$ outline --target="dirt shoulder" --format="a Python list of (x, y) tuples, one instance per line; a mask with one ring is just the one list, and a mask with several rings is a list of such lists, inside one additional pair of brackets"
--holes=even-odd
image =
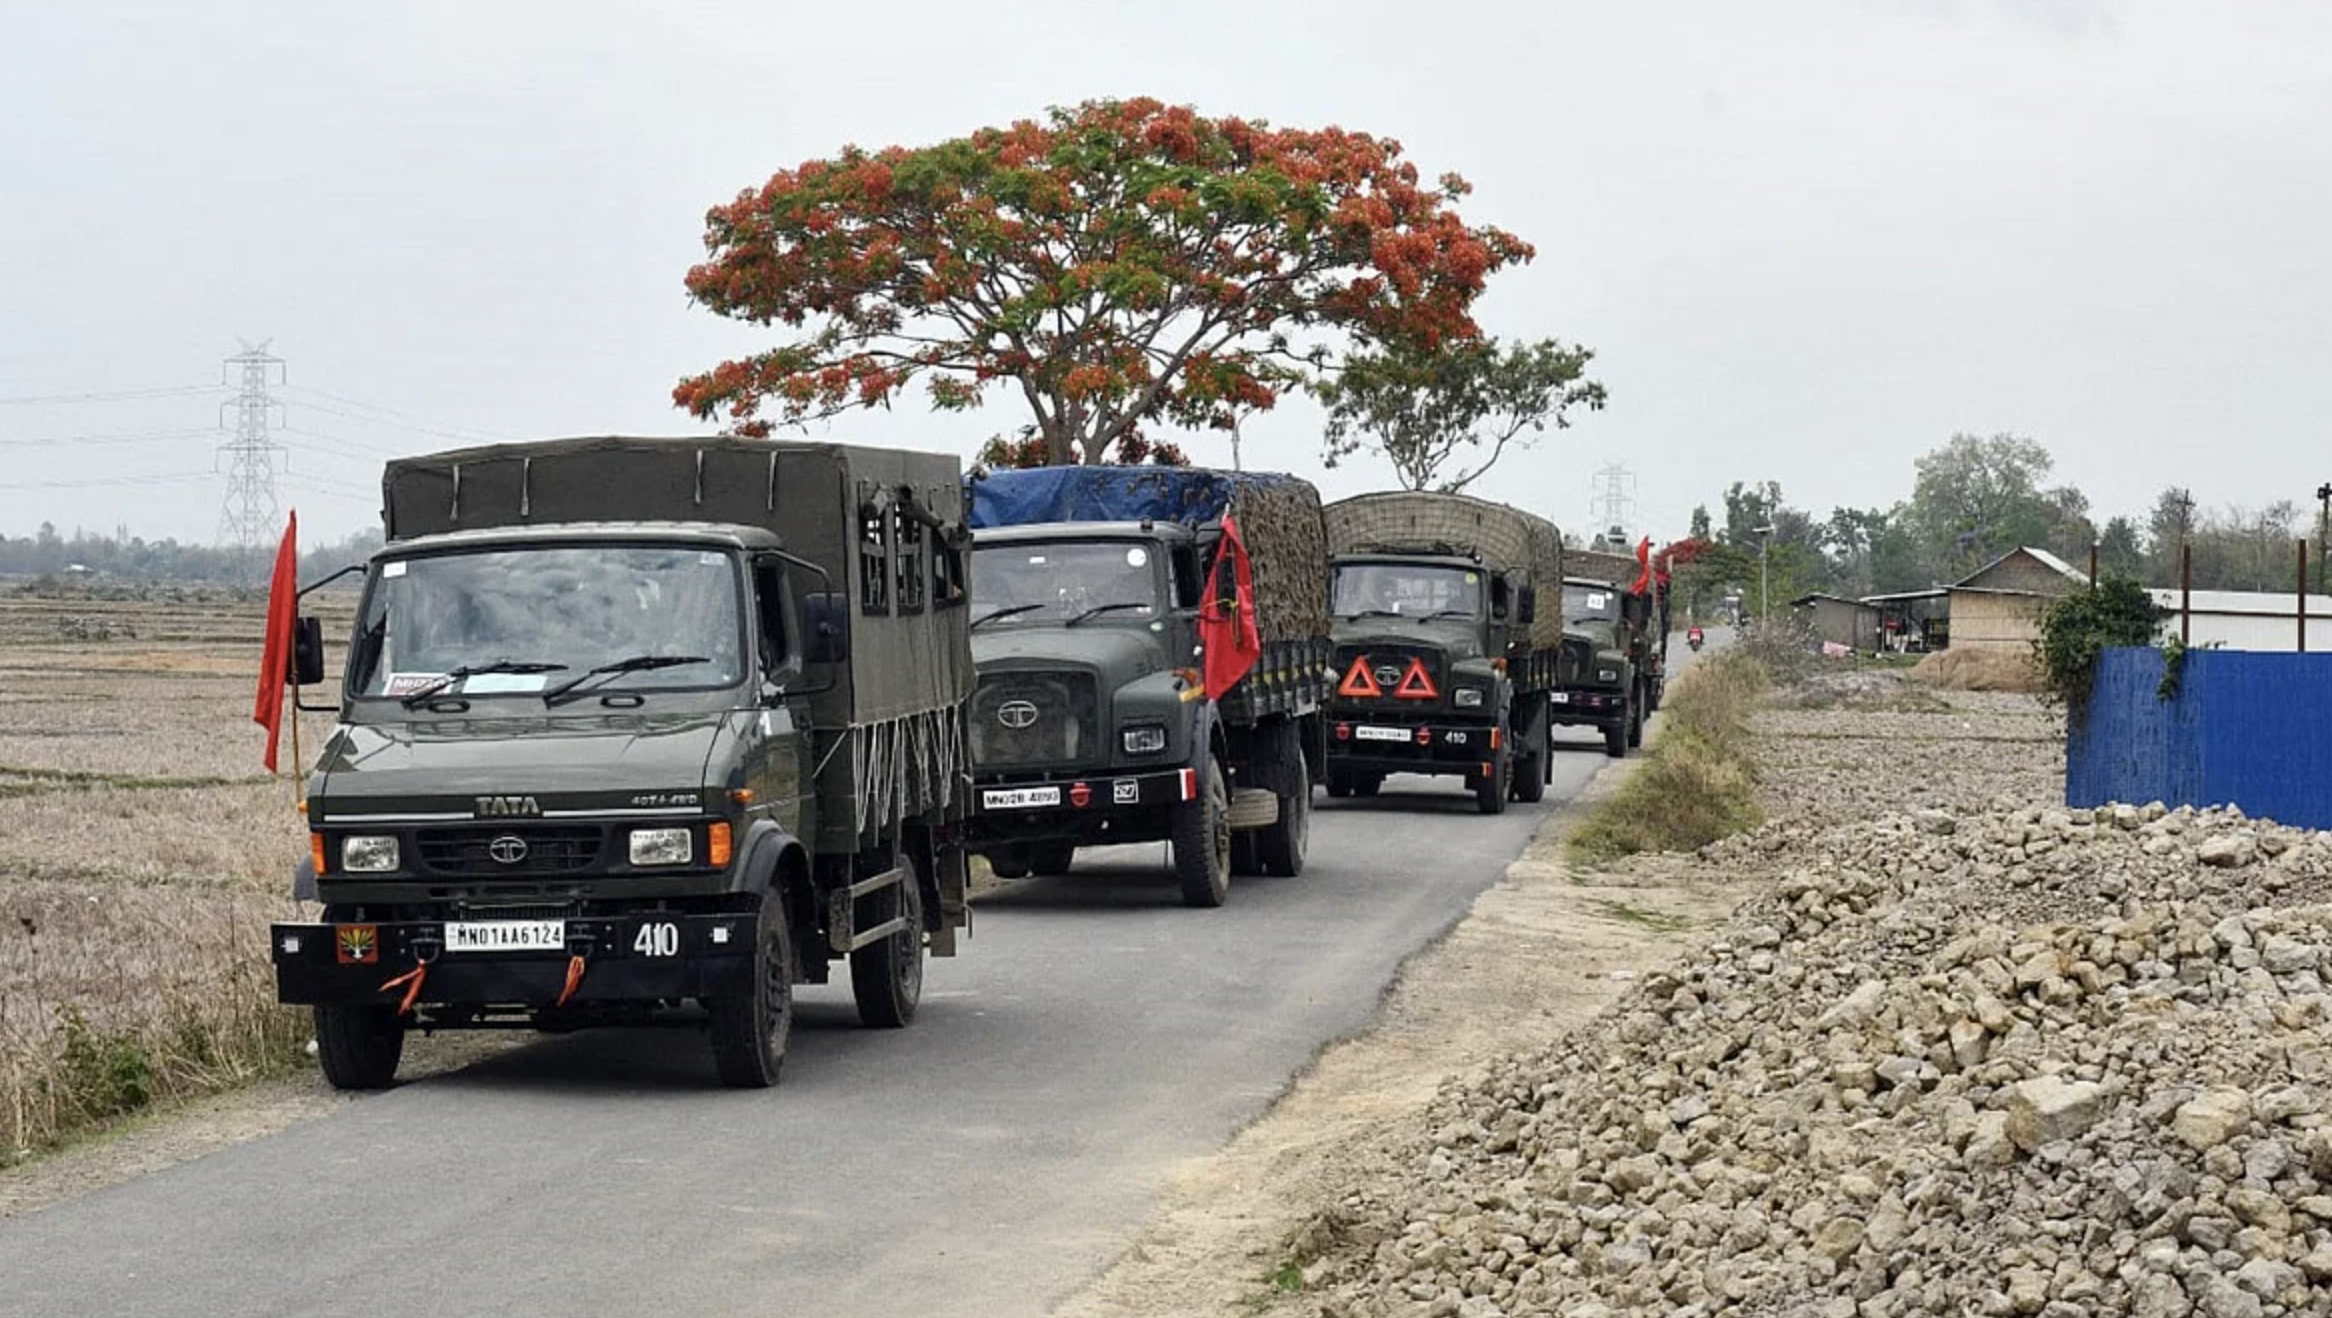
[(1124, 1318), (1240, 1312), (1296, 1288), (1286, 1263), (1288, 1237), (1322, 1206), (1334, 1202), (1361, 1169), (1390, 1159), (1446, 1081), (1505, 1053), (1541, 1046), (1593, 1018), (1635, 981), (1675, 959), (1701, 932), (1715, 928), (1758, 884), (1696, 869), (1686, 857), (1643, 858), (1594, 874), (1575, 873), (1563, 856), (1568, 832), (1615, 790), (1635, 761), (1607, 767), (1580, 796), (1547, 819), (1527, 852), (1446, 936), (1405, 964), (1370, 1031), (1328, 1047), (1273, 1108), (1219, 1152), (1179, 1170), (1152, 1222), (1109, 1272), (1057, 1311), (1064, 1318)]

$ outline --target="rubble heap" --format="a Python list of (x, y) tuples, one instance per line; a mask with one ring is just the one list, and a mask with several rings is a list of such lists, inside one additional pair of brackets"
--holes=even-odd
[(2147, 808), (1922, 810), (1836, 825), (1788, 821), (1706, 848), (1704, 861), (1772, 873), (1775, 885), (1673, 970), (1648, 977), (1585, 1032), (1444, 1089), (1422, 1140), (1392, 1169), (1308, 1224), (1294, 1244), (1322, 1313), (1334, 1315), (1816, 1314), (1858, 1318), (1947, 1313), (2238, 1317), (2332, 1312), (2332, 834), (2156, 805)]

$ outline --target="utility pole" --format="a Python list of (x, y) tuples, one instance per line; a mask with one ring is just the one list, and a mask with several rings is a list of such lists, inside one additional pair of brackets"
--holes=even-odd
[(2318, 565), (2317, 578), (2321, 588), (2332, 592), (2332, 574), (2327, 573), (2327, 539), (2332, 536), (2332, 481), (2319, 486), (2316, 494), (2320, 502), (2318, 545)]
[[(216, 450), (227, 458), (227, 483), (222, 502), (219, 539), (223, 546), (253, 553), (265, 548), (278, 530), (278, 502), (275, 485), (278, 456), (287, 451), (271, 439), (270, 427), (278, 404), (269, 396), (270, 373), (280, 383), (285, 362), (267, 352), (267, 342), (254, 346), (246, 342), (242, 352), (224, 360), (221, 382), (240, 384), (238, 395), (222, 404), (221, 428), (228, 428), (224, 412), (233, 409), (232, 438)], [(240, 380), (226, 378), (228, 370), (240, 370)]]
[(1760, 570), (1760, 622), (1770, 622), (1770, 593), (1768, 563), (1769, 539), (1775, 528), (1772, 524), (1755, 527), (1754, 532), (1759, 536), (1760, 544), (1759, 566)]
[(1590, 498), (1590, 518), (1597, 537), (1607, 537), (1625, 541), (1624, 533), (1614, 535), (1627, 525), (1634, 501), (1628, 492), (1634, 481), (1633, 475), (1622, 464), (1613, 464), (1595, 472), (1596, 491)]

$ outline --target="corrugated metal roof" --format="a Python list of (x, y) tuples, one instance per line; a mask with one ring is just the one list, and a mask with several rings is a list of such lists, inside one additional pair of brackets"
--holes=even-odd
[[(2196, 590), (2191, 593), (2191, 608), (2194, 613), (2279, 617), (2297, 619), (2297, 594), (2289, 592), (2259, 592), (2208, 590)], [(2153, 588), (2148, 591), (2157, 603), (2175, 612), (2180, 608), (2181, 592), (2174, 588)], [(2322, 617), (2332, 618), (2332, 596), (2312, 594), (2308, 597), (2308, 613), (2311, 618)]]
[[(2071, 580), (2087, 584), (2088, 578), (2085, 573), (2076, 569), (2046, 550), (2030, 546), (2022, 546), (2001, 554), (1954, 585), (1960, 587), (1979, 578), (2018, 554), (2028, 555), (2043, 566)], [(2012, 592), (2030, 594), (2039, 592)]]

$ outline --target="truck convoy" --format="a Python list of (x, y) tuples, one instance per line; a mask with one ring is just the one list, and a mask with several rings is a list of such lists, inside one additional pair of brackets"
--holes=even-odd
[[(368, 563), (334, 731), (307, 783), (311, 851), (294, 889), (323, 906), (321, 920), (271, 927), (279, 1000), (312, 1005), (323, 1072), (339, 1088), (376, 1088), (392, 1082), (408, 1030), (649, 1024), (701, 1004), (719, 1079), (738, 1087), (775, 1084), (788, 1045), (795, 983), (822, 983), (844, 958), (861, 1021), (886, 1028), (908, 1024), (920, 999), (924, 954), (951, 955), (966, 912), (967, 703), (972, 693), (964, 494), (955, 457), (829, 444), (706, 439), (591, 438), (482, 447), (389, 463), (384, 478), (386, 544)], [(320, 625), (300, 619), (291, 664), (301, 685), (324, 677)]]
[(1292, 476), (1164, 467), (1080, 466), (988, 472), (968, 484), (973, 547), (971, 639), (978, 680), (969, 715), (973, 791), (969, 824), (972, 845), (1002, 878), (1067, 872), (1079, 847), (1169, 839), (1182, 900), (1193, 907), (1220, 906), (1233, 873), (1299, 874), (1308, 848), (1311, 791), (1326, 754), (1321, 710), (1328, 691), (1327, 547), (1317, 492)]
[(1599, 551), (1572, 551), (1563, 588), (1565, 625), (1560, 684), (1553, 697), (1554, 722), (1560, 725), (1591, 725), (1603, 733), (1607, 755), (1616, 758), (1641, 745), (1645, 719), (1657, 709), (1664, 693), (1668, 622), (1668, 582), (1649, 562), (1647, 541), (1638, 557)]
[(1327, 506), (1326, 515), (1333, 562), (1334, 678), (1326, 787), (1331, 796), (1374, 796), (1391, 773), (1464, 775), (1484, 814), (1502, 813), (1509, 799), (1539, 802), (1553, 771), (1547, 732), (1563, 631), (1563, 549), (1559, 530), (1547, 520), (1508, 506), (1453, 493), (1397, 492), (1357, 496)]

